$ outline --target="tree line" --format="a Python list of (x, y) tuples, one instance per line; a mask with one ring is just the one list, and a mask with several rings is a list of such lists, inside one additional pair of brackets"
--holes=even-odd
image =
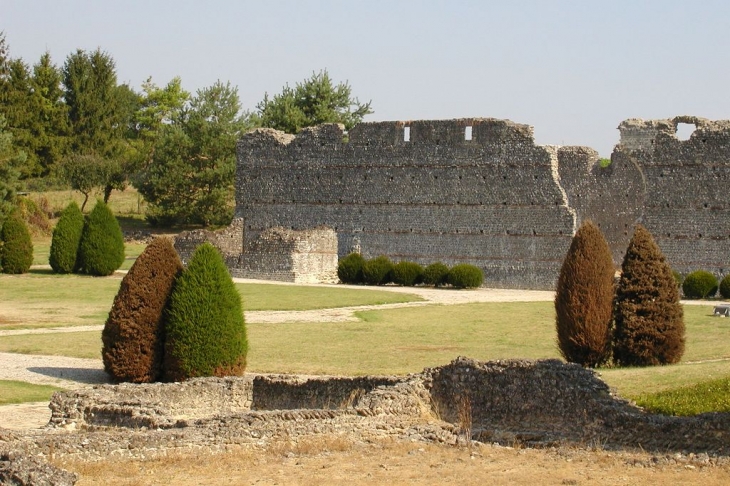
[(25, 187), (52, 187), (60, 183), (85, 195), (82, 210), (92, 193), (101, 193), (106, 203), (114, 189), (122, 190), (131, 183), (148, 202), (147, 219), (154, 225), (194, 224), (223, 225), (231, 221), (234, 206), (235, 144), (241, 133), (257, 127), (268, 127), (295, 134), (306, 127), (322, 123), (343, 123), (348, 130), (372, 112), (370, 102), (362, 103), (354, 97), (348, 82), (335, 83), (324, 69), (292, 87), (287, 84), (280, 93), (270, 97), (267, 92), (253, 110), (243, 110), (236, 86), (221, 81), (192, 93), (184, 89), (181, 78), (175, 77), (162, 87), (149, 78), (141, 86), (141, 91), (118, 81), (114, 59), (104, 50), (87, 51), (79, 49), (69, 54), (62, 65), (55, 65), (48, 51), (32, 66), (20, 58), (12, 58), (4, 33), (0, 32), (0, 222), (12, 210), (17, 192)]

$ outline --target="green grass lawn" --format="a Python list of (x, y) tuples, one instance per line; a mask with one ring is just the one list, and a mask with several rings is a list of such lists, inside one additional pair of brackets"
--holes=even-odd
[[(519, 358), (531, 359), (559, 357), (554, 335), (554, 313), (552, 302), (490, 303), (402, 308), (359, 312), (360, 322), (326, 323), (248, 324), (249, 350), (249, 371), (349, 375), (382, 374), (404, 374), (447, 363), (459, 355), (485, 360)], [(687, 350), (682, 363), (670, 366), (620, 369), (606, 368), (598, 370), (602, 378), (624, 397), (635, 398), (644, 393), (660, 392), (719, 378), (730, 377), (730, 360), (725, 348), (716, 344), (727, 342), (730, 322), (711, 316), (712, 306), (686, 306)], [(0, 351), (66, 355), (82, 357), (99, 357), (101, 344), (99, 331), (82, 333), (0, 337)], [(292, 289), (298, 287), (261, 285), (283, 289)], [(356, 293), (367, 290), (351, 289)]]
[[(8, 329), (88, 325), (103, 325), (119, 288), (122, 276), (118, 274), (108, 277), (94, 277), (74, 275), (55, 275), (49, 270), (34, 270), (24, 275), (0, 275), (0, 329)], [(237, 289), (241, 292), (245, 310), (303, 310), (414, 301), (421, 300), (419, 296), (371, 289), (354, 289), (332, 286), (318, 287), (264, 284), (236, 284)]]
[(0, 406), (4, 405), (31, 402), (49, 401), (53, 393), (63, 389), (48, 385), (39, 385), (31, 384), (19, 381), (4, 380), (0, 380)]

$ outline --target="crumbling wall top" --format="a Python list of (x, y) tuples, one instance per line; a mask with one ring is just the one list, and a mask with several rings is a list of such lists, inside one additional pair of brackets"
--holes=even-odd
[(715, 134), (723, 134), (727, 135), (730, 130), (730, 120), (719, 120), (715, 121), (700, 117), (688, 115), (681, 115), (670, 119), (646, 120), (635, 118), (625, 120), (619, 124), (620, 138), (619, 147), (632, 150), (646, 150), (651, 149), (658, 137), (666, 136), (676, 140), (678, 124), (695, 125), (695, 130), (689, 139), (700, 136), (704, 137)]

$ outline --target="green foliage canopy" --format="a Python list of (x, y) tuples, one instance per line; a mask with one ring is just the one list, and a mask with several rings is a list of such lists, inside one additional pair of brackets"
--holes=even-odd
[(360, 103), (358, 99), (352, 97), (352, 91), (350, 85), (346, 82), (341, 82), (335, 85), (326, 70), (313, 74), (311, 78), (305, 80), (292, 88), (287, 83), (280, 94), (275, 95), (270, 100), (267, 93), (264, 98), (257, 106), (257, 117), (261, 126), (280, 130), (288, 133), (295, 134), (307, 127), (325, 123), (342, 123), (347, 131), (363, 120), (364, 116), (373, 113), (370, 101), (366, 103)]
[(0, 231), (0, 263), (3, 273), (14, 274), (26, 273), (29, 269), (33, 261), (33, 246), (30, 234), (24, 221), (16, 211), (4, 222)]
[(143, 169), (134, 183), (150, 205), (147, 218), (154, 224), (186, 224), (221, 225), (230, 223), (233, 213), (233, 185), (236, 165), (235, 146), (240, 133), (248, 126), (247, 115), (240, 115), (240, 105), (237, 89), (226, 83), (218, 82), (211, 87), (199, 90), (188, 106), (161, 128), (149, 166)]

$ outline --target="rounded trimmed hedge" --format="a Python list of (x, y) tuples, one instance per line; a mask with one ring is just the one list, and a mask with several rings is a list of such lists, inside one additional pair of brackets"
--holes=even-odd
[(78, 265), (81, 272), (96, 276), (105, 276), (110, 275), (120, 268), (125, 259), (124, 246), (124, 241), (120, 226), (113, 214), (106, 204), (99, 200), (89, 215), (83, 230), (79, 247)]
[(353, 252), (339, 260), (337, 271), (338, 276), (341, 282), (345, 284), (358, 284), (363, 282), (363, 275), (362, 270), (366, 260), (358, 253)]
[(392, 273), (392, 281), (396, 284), (404, 286), (414, 286), (422, 281), (424, 269), (421, 265), (413, 262), (405, 261), (401, 261), (393, 266)]
[(447, 284), (447, 278), (450, 268), (441, 262), (435, 262), (425, 267), (423, 275), (423, 283), (427, 285), (440, 286)]
[(0, 240), (2, 244), (0, 247), (0, 263), (2, 266), (2, 272), (8, 274), (20, 274), (28, 272), (33, 261), (33, 246), (31, 237), (28, 229), (23, 219), (16, 212), (4, 222), (0, 231)]
[(176, 281), (170, 298), (167, 315), (165, 351), (163, 363), (164, 377), (166, 381), (181, 381), (192, 377), (209, 376), (241, 376), (245, 371), (248, 346), (241, 297), (236, 288), (220, 253), (209, 243), (204, 243), (195, 250), (186, 268)]
[(62, 212), (59, 220), (53, 231), (52, 241), (50, 249), (49, 259), (49, 263), (55, 273), (66, 274), (74, 272), (77, 268), (77, 261), (80, 243), (84, 225), (84, 217), (76, 202), (72, 201)]
[(393, 264), (389, 258), (381, 255), (365, 262), (362, 269), (363, 277), (364, 282), (369, 285), (383, 285), (391, 281), (391, 272), (393, 268)]
[(725, 299), (730, 299), (730, 274), (727, 274), (722, 280), (719, 287), (720, 295)]
[(475, 288), (481, 286), (483, 282), (483, 274), (481, 269), (471, 264), (458, 264), (451, 268), (447, 276), (447, 283), (456, 288)]
[(684, 279), (682, 285), (682, 289), (685, 297), (689, 299), (702, 299), (714, 296), (718, 289), (718, 282), (716, 277), (710, 272), (703, 270), (698, 270), (688, 274)]

